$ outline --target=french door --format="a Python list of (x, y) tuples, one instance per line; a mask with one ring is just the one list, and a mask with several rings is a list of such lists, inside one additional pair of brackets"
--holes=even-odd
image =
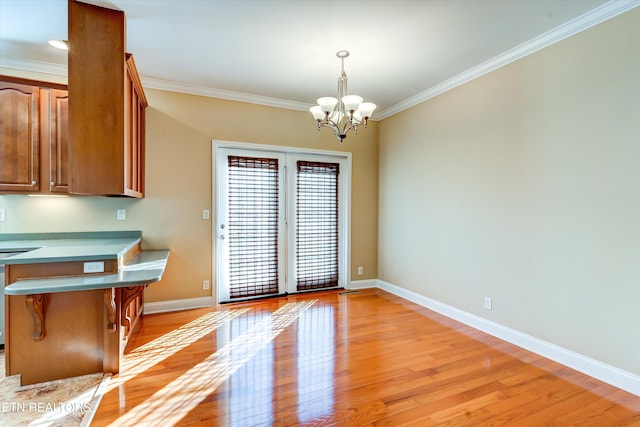
[(218, 269), (218, 302), (225, 302), (267, 296), (341, 287), (345, 286), (347, 244), (346, 231), (347, 205), (345, 186), (348, 176), (346, 157), (276, 151), (262, 151), (253, 149), (218, 147), (216, 154), (217, 220), (215, 237)]

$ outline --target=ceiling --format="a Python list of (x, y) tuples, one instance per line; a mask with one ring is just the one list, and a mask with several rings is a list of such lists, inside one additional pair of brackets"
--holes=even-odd
[[(133, 53), (145, 86), (305, 110), (320, 96), (335, 96), (340, 67), (336, 52), (343, 48), (352, 54), (344, 63), (349, 79), (349, 93), (357, 94), (378, 105), (376, 118), (383, 118), (543, 47), (639, 5), (640, 0), (417, 0), (119, 0), (104, 1), (92, 0), (86, 2), (124, 11), (127, 18), (127, 51)], [(61, 74), (66, 74), (66, 52), (54, 49), (47, 44), (48, 39), (67, 39), (67, 0), (0, 0), (0, 66)]]

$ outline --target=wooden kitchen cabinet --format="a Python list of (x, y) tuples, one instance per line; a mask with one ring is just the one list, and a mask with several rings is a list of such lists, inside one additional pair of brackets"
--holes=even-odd
[(145, 111), (147, 103), (132, 55), (125, 53), (125, 17), (123, 12), (76, 1), (69, 0), (69, 114), (70, 118), (69, 179), (69, 189), (70, 193), (144, 198), (145, 126)]
[(67, 86), (10, 77), (0, 76), (0, 194), (42, 193), (47, 194), (63, 193), (91, 195), (144, 197), (145, 167), (145, 112), (148, 105), (132, 55), (125, 53), (125, 18), (123, 12), (69, 0), (69, 40), (71, 47), (68, 58), (68, 92)]
[(40, 87), (3, 80), (0, 83), (0, 166), (0, 192), (38, 192), (40, 188), (39, 182), (40, 166), (40, 114), (39, 101)]
[(0, 76), (0, 130), (2, 137), (0, 141), (0, 193), (9, 194), (34, 194), (67, 193), (68, 173), (67, 153), (68, 149), (68, 93), (65, 85), (4, 76)]

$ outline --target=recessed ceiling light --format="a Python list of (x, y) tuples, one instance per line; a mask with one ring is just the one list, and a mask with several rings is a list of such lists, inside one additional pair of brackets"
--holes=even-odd
[(52, 46), (56, 48), (64, 50), (68, 50), (69, 49), (68, 45), (68, 41), (64, 40), (49, 40), (48, 43)]

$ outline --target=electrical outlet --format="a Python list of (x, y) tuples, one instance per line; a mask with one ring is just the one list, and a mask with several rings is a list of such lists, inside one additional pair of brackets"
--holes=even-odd
[(205, 208), (202, 212), (202, 219), (207, 220), (210, 218), (210, 211), (206, 209)]
[(1, 209), (0, 210), (0, 221), (5, 221), (6, 219), (6, 212), (4, 208), (3, 208)]
[(492, 310), (492, 298), (490, 297), (484, 297), (484, 308), (487, 310)]
[(210, 287), (210, 281), (208, 280), (203, 280), (202, 285), (203, 290), (208, 290)]
[(363, 275), (363, 267), (361, 266), (359, 266), (357, 270), (357, 274), (360, 276)]
[(122, 221), (126, 220), (126, 210), (124, 209), (118, 209), (117, 212), (117, 219), (118, 221)]
[(84, 262), (84, 268), (83, 272), (86, 273), (103, 273), (104, 271), (104, 261), (101, 261), (97, 262)]

